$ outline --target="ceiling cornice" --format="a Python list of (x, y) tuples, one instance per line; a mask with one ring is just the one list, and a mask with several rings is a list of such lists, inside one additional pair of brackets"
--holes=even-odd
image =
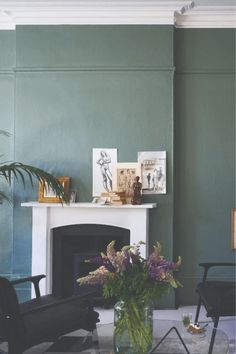
[(176, 27), (236, 27), (235, 6), (194, 6), (194, 1), (188, 0), (58, 0), (8, 0), (0, 1), (0, 29), (10, 30), (14, 30), (17, 25), (126, 25), (134, 25), (138, 24), (145, 25), (176, 25)]
[(194, 7), (191, 11), (186, 12), (182, 14), (177, 13), (175, 17), (176, 21), (175, 22), (176, 27), (189, 28), (236, 28), (236, 6), (222, 6), (216, 5), (214, 6), (198, 6)]

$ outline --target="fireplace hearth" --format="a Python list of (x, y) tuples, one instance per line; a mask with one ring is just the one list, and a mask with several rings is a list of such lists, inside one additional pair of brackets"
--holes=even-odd
[(81, 294), (91, 290), (95, 292), (95, 297), (99, 302), (102, 296), (101, 286), (79, 286), (75, 279), (87, 275), (89, 271), (92, 271), (98, 267), (89, 263), (85, 263), (85, 260), (98, 255), (106, 250), (107, 245), (113, 240), (117, 241), (114, 248), (118, 249), (122, 248), (125, 244), (130, 244), (130, 230), (120, 227), (110, 225), (92, 224), (79, 224), (52, 228), (53, 255), (52, 266), (52, 291), (54, 296), (63, 298), (75, 294)]

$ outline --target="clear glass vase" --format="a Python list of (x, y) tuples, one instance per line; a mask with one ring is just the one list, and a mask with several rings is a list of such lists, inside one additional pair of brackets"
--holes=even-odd
[(116, 354), (147, 354), (152, 347), (153, 333), (153, 306), (151, 302), (146, 303), (142, 301), (138, 301), (134, 299), (130, 299), (126, 301), (120, 301), (115, 304), (114, 309), (114, 350)]

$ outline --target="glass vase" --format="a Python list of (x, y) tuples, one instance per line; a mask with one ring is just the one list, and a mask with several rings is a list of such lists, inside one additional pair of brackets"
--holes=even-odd
[(142, 301), (138, 301), (134, 299), (130, 299), (126, 301), (120, 301), (114, 305), (114, 311), (114, 352), (117, 354), (147, 354), (152, 347), (153, 333), (153, 306), (151, 302), (146, 303)]

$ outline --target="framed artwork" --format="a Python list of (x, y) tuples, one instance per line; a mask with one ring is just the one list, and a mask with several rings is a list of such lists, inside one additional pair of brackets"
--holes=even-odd
[(111, 192), (113, 188), (113, 167), (117, 162), (117, 149), (98, 148), (94, 148), (93, 151), (93, 197), (97, 197), (101, 195), (101, 193), (106, 192)]
[(147, 152), (138, 152), (138, 160), (141, 164), (142, 178), (142, 182), (143, 194), (166, 194), (166, 151), (149, 151)]
[(141, 164), (139, 163), (118, 163), (114, 166), (113, 173), (113, 190), (116, 191), (120, 192), (124, 191), (125, 192), (126, 202), (130, 204), (133, 192), (133, 184), (135, 181), (135, 177), (138, 176), (140, 177), (140, 182), (142, 182), (141, 173)]
[(231, 239), (232, 249), (235, 250), (236, 250), (236, 208), (233, 208), (231, 211)]
[[(39, 202), (52, 203), (56, 203), (60, 202), (60, 198), (56, 196), (56, 195), (52, 189), (44, 181), (39, 183), (39, 195), (38, 200)], [(70, 177), (63, 176), (56, 179), (62, 184), (63, 188), (64, 186), (65, 193), (69, 194), (70, 186)]]

